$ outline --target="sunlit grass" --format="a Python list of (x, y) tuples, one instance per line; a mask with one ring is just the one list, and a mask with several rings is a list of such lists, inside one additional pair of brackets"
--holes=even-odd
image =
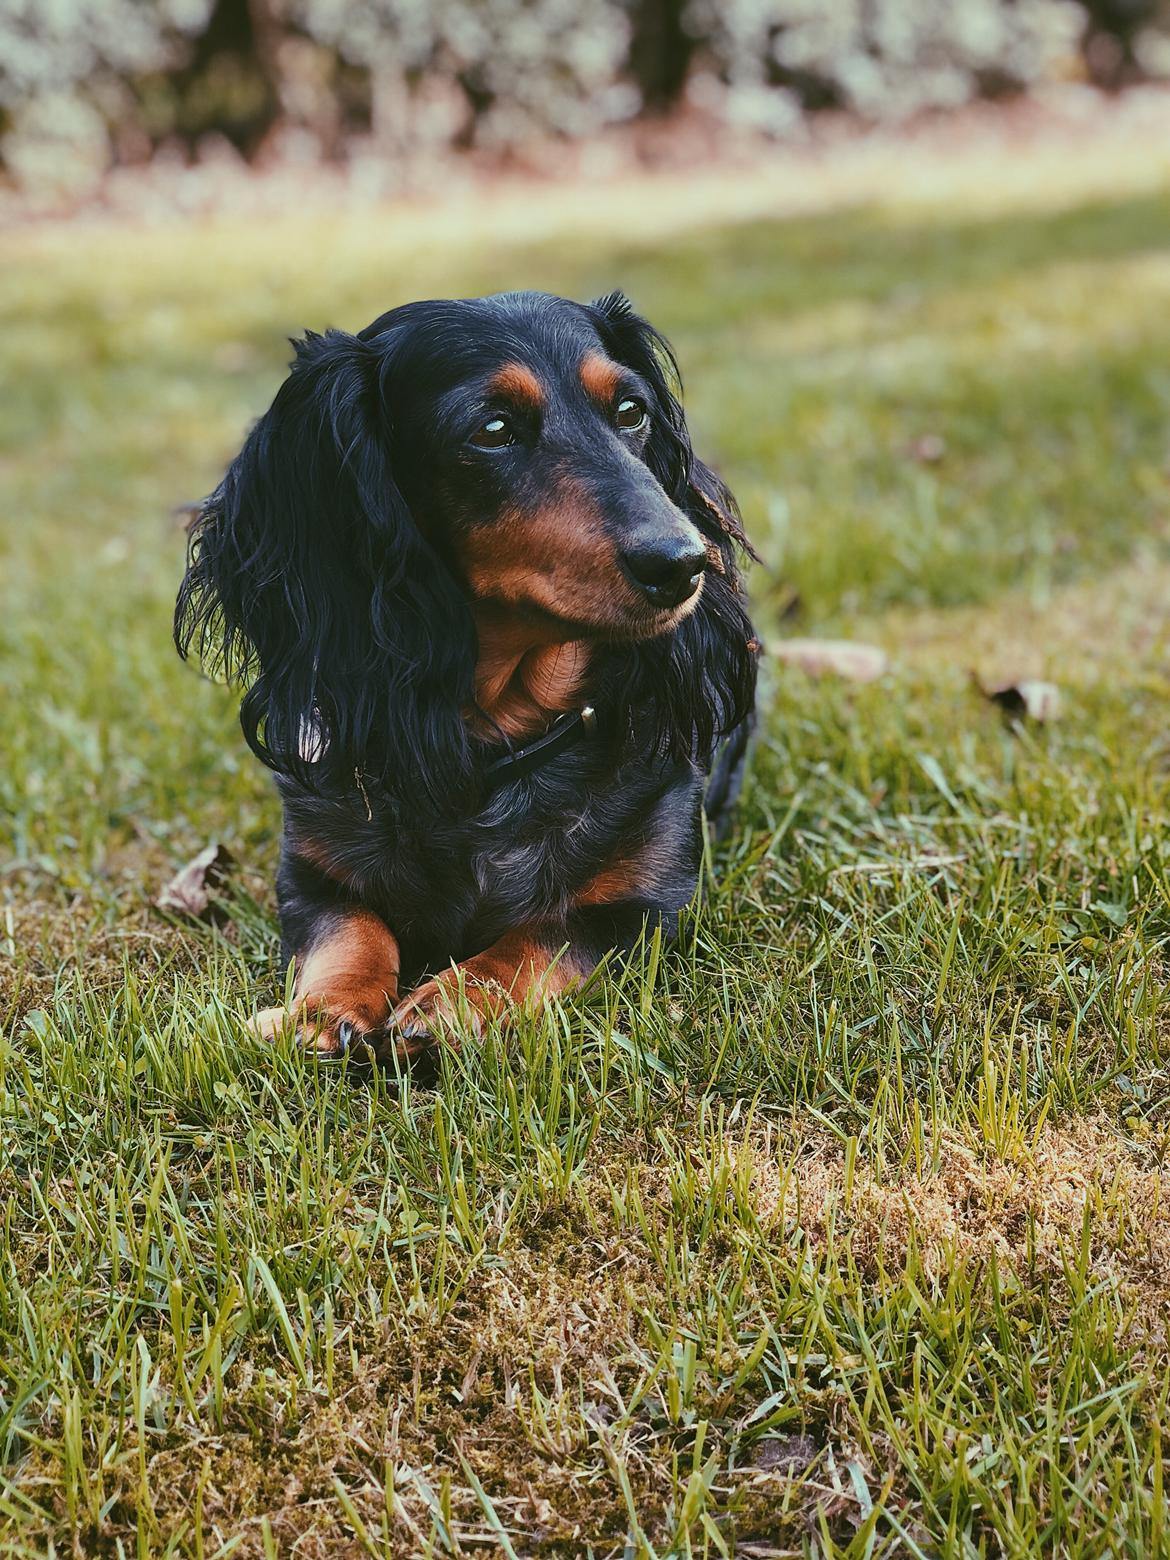
[[(1170, 202), (1140, 178), (1107, 199), (1096, 176), (1022, 203), (1017, 165), (1009, 203), (882, 199), (797, 217), (679, 225), (657, 238), (653, 203), (593, 232), (562, 211), (544, 237), (529, 214), (454, 237), (448, 212), (347, 216), (310, 231), (251, 223), (12, 236), (0, 258), (0, 670), (4, 691), (0, 779), (0, 1531), (12, 1552), (459, 1554), (571, 1555), (1164, 1554), (1170, 1288), (1164, 1167), (1170, 1101), (1167, 654)], [(765, 557), (754, 586), (765, 630), (865, 634), (891, 652), (891, 672), (868, 688), (767, 673), (767, 722), (736, 832), (712, 863), (707, 904), (685, 937), (553, 1011), (439, 1058), (434, 1077), (360, 1077), (248, 1039), (240, 1017), (279, 986), (270, 886), (279, 814), (265, 776), (244, 753), (231, 698), (177, 664), (168, 622), (183, 546), (173, 508), (208, 489), (281, 374), (287, 333), (333, 323), (354, 328), (406, 296), (530, 284), (585, 297), (621, 284), (677, 342), (699, 444), (735, 485)], [(213, 836), (240, 858), (239, 890), (222, 931), (176, 927), (148, 908), (168, 870)], [(1062, 684), (1066, 713), (1052, 727), (1008, 728), (971, 680), (1043, 674)]]

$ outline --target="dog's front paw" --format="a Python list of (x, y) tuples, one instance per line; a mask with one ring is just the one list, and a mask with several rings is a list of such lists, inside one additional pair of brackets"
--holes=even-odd
[(440, 1040), (457, 1049), (462, 1032), (478, 1040), (482, 1036), (483, 1024), (479, 989), (468, 983), (462, 994), (442, 979), (433, 979), (425, 982), (399, 1003), (392, 1016), (388, 1032), (392, 1042), (397, 1044), (400, 1056), (415, 1056)]
[(285, 1033), (292, 1033), (303, 1048), (329, 1060), (340, 1060), (349, 1055), (376, 1052), (380, 1042), (380, 1033), (368, 1025), (362, 1015), (348, 1011), (334, 1012), (319, 1004), (304, 1003), (294, 1010), (278, 1007), (260, 1010), (250, 1022), (250, 1028), (261, 1038), (272, 1042)]

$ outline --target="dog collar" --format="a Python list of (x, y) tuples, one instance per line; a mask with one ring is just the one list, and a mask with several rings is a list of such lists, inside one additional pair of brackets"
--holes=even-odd
[(587, 705), (575, 712), (568, 712), (560, 716), (542, 736), (520, 748), (508, 752), (486, 766), (485, 776), (489, 787), (527, 775), (561, 753), (577, 745), (595, 732), (597, 725), (597, 716), (593, 706)]

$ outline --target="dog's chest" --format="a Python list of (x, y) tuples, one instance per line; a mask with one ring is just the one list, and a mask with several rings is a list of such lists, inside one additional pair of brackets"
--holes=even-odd
[(506, 796), (477, 818), (450, 825), (388, 831), (374, 871), (365, 896), (385, 912), (389, 924), (426, 948), (439, 947), (445, 959), (527, 922), (558, 918), (569, 908), (579, 887), (601, 866), (614, 847), (616, 832), (612, 806), (607, 810), (587, 792), (555, 804), (543, 797), (543, 805), (509, 806)]
[(522, 824), (512, 829), (488, 827), (481, 837), (471, 841), (466, 860), (477, 920), (503, 917), (512, 923), (559, 914), (570, 901), (574, 887), (596, 869), (612, 832), (593, 803), (581, 800), (571, 807), (543, 810), (524, 819)]

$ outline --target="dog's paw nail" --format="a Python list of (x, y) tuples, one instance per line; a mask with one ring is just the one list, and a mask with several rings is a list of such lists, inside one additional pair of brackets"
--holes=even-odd
[(409, 1011), (398, 1016), (388, 1035), (389, 1044), (397, 1053), (400, 1060), (409, 1060), (429, 1051), (435, 1042), (435, 1031), (425, 1016), (416, 1011)]
[(338, 1041), (338, 1053), (343, 1056), (351, 1049), (355, 1036), (355, 1026), (349, 1021), (343, 1021), (339, 1024), (337, 1033)]

